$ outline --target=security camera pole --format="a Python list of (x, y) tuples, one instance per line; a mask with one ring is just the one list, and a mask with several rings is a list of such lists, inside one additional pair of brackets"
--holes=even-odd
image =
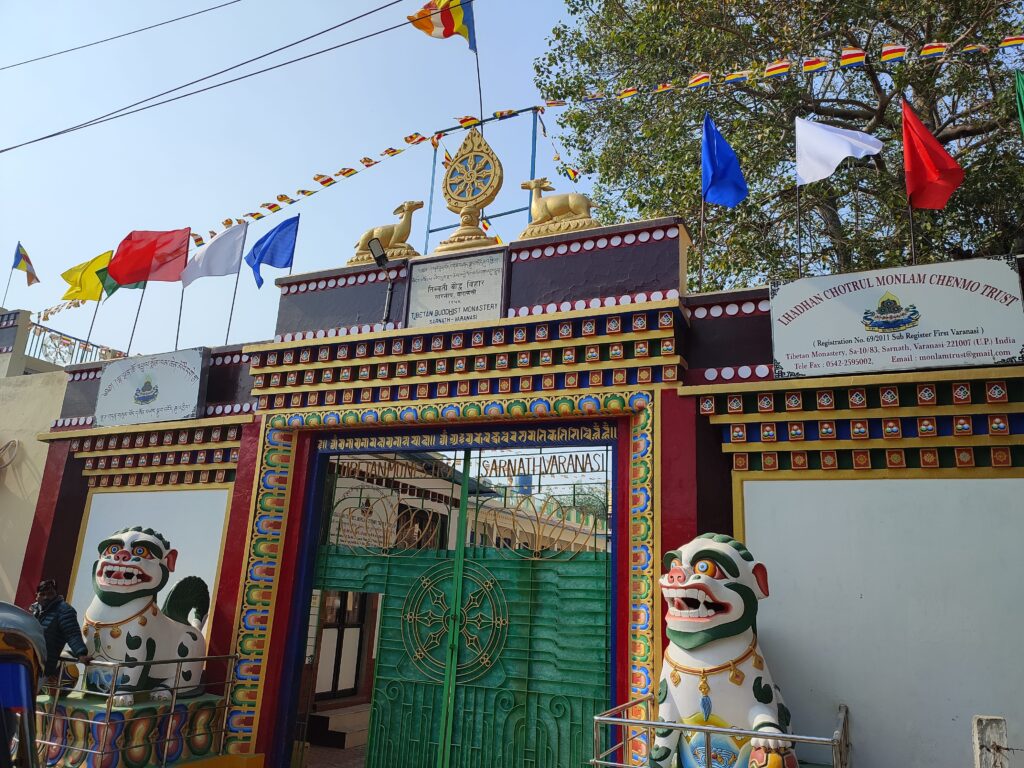
[(384, 308), (382, 323), (386, 324), (388, 320), (393, 293), (394, 283), (387, 269), (389, 260), (379, 238), (371, 238), (367, 244), (373, 259), (377, 266), (383, 270), (388, 283), (388, 286)]

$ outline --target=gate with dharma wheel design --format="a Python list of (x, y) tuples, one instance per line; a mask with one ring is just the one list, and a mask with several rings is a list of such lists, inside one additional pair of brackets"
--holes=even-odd
[(498, 448), (477, 441), (473, 432), (462, 433), (458, 447), (416, 451), (330, 450), (331, 440), (321, 440), (322, 531), (314, 578), (314, 611), (319, 596), (337, 591), (380, 595), (376, 648), (364, 650), (374, 666), (366, 763), (367, 768), (475, 768), (481, 765), (583, 768), (592, 756), (592, 718), (611, 701), (611, 611), (616, 450), (614, 424), (594, 423), (583, 428), (589, 439), (554, 444), (521, 439), (532, 430), (515, 429), (516, 445)]

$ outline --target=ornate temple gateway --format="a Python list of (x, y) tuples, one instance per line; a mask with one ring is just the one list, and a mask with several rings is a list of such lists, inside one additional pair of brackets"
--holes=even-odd
[[(1024, 318), (1017, 261), (954, 262), (704, 295), (686, 293), (689, 233), (676, 217), (598, 227), (583, 196), (552, 193), (546, 179), (526, 180), (533, 219), (518, 241), (499, 245), (480, 228), (481, 210), (495, 195), (504, 171), (477, 131), (471, 131), (444, 179), (443, 192), (460, 225), (432, 254), (419, 255), (406, 242), (416, 202), (399, 204), (396, 223), (368, 229), (346, 267), (284, 278), (273, 341), (71, 366), (62, 413), (44, 439), (50, 450), (17, 600), (26, 604), (42, 575), (56, 577), (85, 618), (100, 567), (106, 591), (120, 594), (161, 579), (179, 598), (91, 621), (118, 625), (108, 662), (147, 682), (129, 691), (108, 675), (88, 690), (70, 674), (39, 709), (48, 765), (302, 765), (327, 749), (363, 755), (366, 766), (586, 766), (594, 757), (594, 717), (613, 708), (636, 719), (668, 700), (682, 722), (711, 726), (734, 699), (764, 706), (757, 718), (731, 725), (831, 736), (840, 704), (850, 707), (854, 751), (861, 765), (944, 765), (967, 761), (972, 713), (1019, 713), (1015, 647), (1023, 627), (1014, 605), (1024, 483)], [(750, 605), (737, 657), (692, 669), (684, 635), (666, 636), (666, 583), (671, 619), (730, 609), (723, 592), (688, 594), (698, 568), (738, 577), (757, 598), (773, 595), (754, 623)], [(639, 765), (668, 755), (662, 741), (634, 735), (608, 761)], [(739, 751), (686, 738), (686, 765), (729, 765)], [(801, 760), (829, 764), (829, 753), (810, 741), (795, 745)], [(984, 622), (985, 632), (965, 631), (965, 606)], [(773, 739), (735, 742), (761, 757)], [(150, 563), (135, 574), (123, 547)], [(379, 266), (370, 255), (376, 238), (389, 260)], [(708, 546), (686, 542), (714, 530)]]

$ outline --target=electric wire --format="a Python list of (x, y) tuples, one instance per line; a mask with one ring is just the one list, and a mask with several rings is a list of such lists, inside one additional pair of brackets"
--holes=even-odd
[[(87, 127), (105, 122), (118, 116), (125, 116), (143, 110), (134, 108), (146, 103), (237, 69), (311, 40), (398, 4), (403, 0), (392, 0), (330, 27), (231, 66), (164, 91), (73, 126), (24, 142), (0, 150), (1, 153), (56, 137)], [(178, 99), (168, 99), (152, 106), (167, 103)], [(195, 94), (205, 92), (205, 88), (190, 93)], [(259, 74), (277, 67), (273, 67), (252, 74)], [(223, 84), (234, 82), (245, 77), (227, 81)], [(280, 66), (294, 62), (284, 62)], [(409, 24), (406, 22), (399, 26)]]
[(241, 0), (231, 0), (227, 2), (185, 15), (92, 42), (76, 46), (0, 67), (0, 71), (6, 70), (55, 57), (126, 37), (210, 12), (243, 1)]

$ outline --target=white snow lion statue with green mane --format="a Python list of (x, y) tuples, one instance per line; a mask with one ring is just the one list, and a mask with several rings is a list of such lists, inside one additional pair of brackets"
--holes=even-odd
[[(206, 645), (201, 629), (210, 608), (210, 591), (202, 579), (191, 575), (181, 580), (167, 594), (161, 611), (157, 606), (156, 598), (174, 570), (178, 553), (158, 531), (137, 526), (113, 533), (98, 545), (99, 556), (93, 567), (93, 585), (95, 596), (84, 615), (83, 634), (87, 646), (95, 658), (113, 662), (144, 662), (119, 668), (116, 681), (112, 681), (113, 668), (98, 666), (88, 667), (86, 684), (92, 690), (113, 694), (114, 706), (132, 706), (138, 693), (148, 693), (151, 700), (170, 700), (180, 662), (177, 698), (196, 696), (203, 692), (201, 681)], [(159, 664), (144, 663), (153, 661), (171, 661)]]
[(763, 735), (753, 738), (714, 734), (711, 739), (711, 756), (705, 754), (705, 734), (664, 728), (657, 730), (650, 763), (663, 768), (746, 768), (751, 767), (796, 768), (796, 757), (782, 735), (788, 732), (790, 713), (783, 702), (779, 686), (775, 686), (758, 644), (756, 621), (758, 601), (768, 596), (767, 572), (742, 543), (727, 535), (706, 533), (665, 556), (666, 573), (659, 582), (667, 605), (666, 621), (668, 641), (657, 697), (660, 721), (756, 731)]

